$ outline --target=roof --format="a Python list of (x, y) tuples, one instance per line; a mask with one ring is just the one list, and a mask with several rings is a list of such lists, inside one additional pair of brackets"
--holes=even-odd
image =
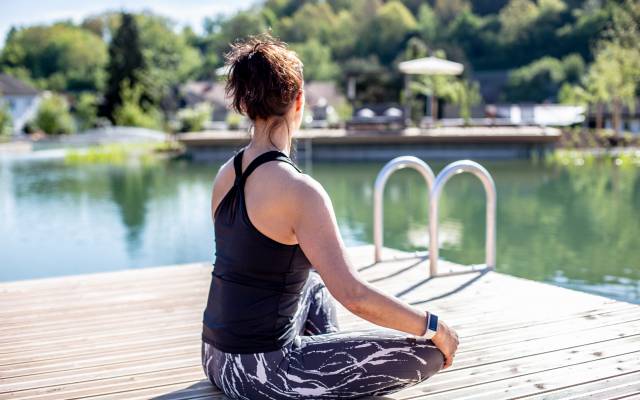
[(403, 62), (398, 65), (400, 71), (405, 74), (426, 75), (459, 75), (463, 72), (464, 68), (462, 64), (447, 60), (434, 57), (426, 57)]
[[(190, 81), (181, 86), (181, 93), (190, 104), (194, 104), (205, 101), (216, 105), (227, 106), (229, 102), (225, 94), (225, 84), (220, 82), (210, 81)], [(336, 105), (345, 100), (343, 95), (339, 91), (334, 82), (325, 81), (313, 81), (306, 82), (304, 87), (307, 105), (312, 106), (323, 104)]]
[(313, 106), (326, 104), (335, 106), (340, 103), (346, 100), (333, 82), (327, 81), (310, 81), (304, 83), (305, 99), (308, 106)]
[(225, 93), (225, 85), (221, 83), (212, 81), (191, 81), (186, 83), (182, 87), (182, 94), (192, 103), (196, 103), (204, 101), (221, 106), (226, 106), (227, 103)]
[(18, 79), (6, 74), (0, 74), (0, 95), (21, 96), (28, 96), (35, 95), (39, 94), (39, 91), (26, 83)]

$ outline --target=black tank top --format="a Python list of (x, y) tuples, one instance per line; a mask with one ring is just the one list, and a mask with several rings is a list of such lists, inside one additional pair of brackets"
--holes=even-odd
[(202, 339), (225, 353), (257, 353), (277, 350), (290, 343), (296, 335), (293, 322), (303, 286), (307, 279), (311, 265), (299, 245), (290, 245), (277, 242), (258, 231), (249, 219), (244, 198), (244, 184), (248, 176), (261, 164), (276, 160), (286, 162), (301, 172), (299, 168), (283, 153), (278, 151), (269, 151), (255, 158), (243, 173), (241, 169), (243, 149), (234, 156), (235, 181), (233, 186), (221, 201), (214, 213), (216, 255), (207, 305), (204, 313)]

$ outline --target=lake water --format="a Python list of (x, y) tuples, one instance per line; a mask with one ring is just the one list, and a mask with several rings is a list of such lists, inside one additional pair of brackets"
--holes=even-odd
[[(115, 166), (103, 165), (66, 165), (62, 160), (0, 160), (0, 280), (5, 281), (213, 260), (214, 239), (209, 207), (211, 185), (218, 165), (193, 164), (183, 161)], [(571, 167), (553, 166), (527, 161), (483, 163), (494, 176), (498, 192), (497, 270), (505, 273), (640, 303), (640, 167), (617, 167), (609, 163)], [(372, 186), (382, 163), (315, 163), (309, 172), (325, 186), (333, 202), (345, 242), (352, 245), (372, 242)], [(461, 263), (481, 263), (484, 259), (484, 192), (478, 180), (468, 175), (459, 175), (448, 183), (442, 200), (441, 221), (442, 257)], [(389, 180), (385, 196), (385, 245), (406, 250), (424, 250), (428, 241), (426, 188), (416, 171), (400, 171)], [(444, 166), (432, 164), (436, 173)]]

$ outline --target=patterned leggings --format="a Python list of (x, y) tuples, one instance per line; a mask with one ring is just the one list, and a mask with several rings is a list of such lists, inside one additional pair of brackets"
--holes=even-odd
[(300, 333), (292, 343), (277, 351), (251, 354), (233, 354), (220, 351), (208, 343), (203, 343), (202, 354), (203, 368), (210, 381), (232, 399), (319, 399), (356, 398), (366, 396), (388, 394), (424, 381), (439, 371), (444, 363), (443, 355), (430, 340), (415, 337), (391, 330), (370, 330), (339, 332), (335, 307), (328, 291), (317, 273), (311, 272), (304, 288), (299, 309), (295, 320)]

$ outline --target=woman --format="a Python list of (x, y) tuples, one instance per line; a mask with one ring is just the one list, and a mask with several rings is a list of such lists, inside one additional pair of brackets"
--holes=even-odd
[[(203, 326), (203, 367), (210, 381), (233, 399), (350, 398), (390, 393), (421, 382), (451, 364), (458, 344), (457, 334), (434, 315), (411, 306), (378, 290), (360, 278), (350, 262), (339, 232), (331, 202), (323, 187), (311, 177), (302, 173), (290, 159), (292, 134), (300, 127), (304, 106), (302, 63), (283, 43), (268, 36), (259, 36), (235, 45), (227, 56), (229, 72), (226, 90), (235, 110), (248, 116), (254, 125), (251, 142), (220, 168), (214, 183), (211, 203), (216, 236), (216, 259)], [(333, 298), (353, 313), (386, 329), (339, 332)]]

